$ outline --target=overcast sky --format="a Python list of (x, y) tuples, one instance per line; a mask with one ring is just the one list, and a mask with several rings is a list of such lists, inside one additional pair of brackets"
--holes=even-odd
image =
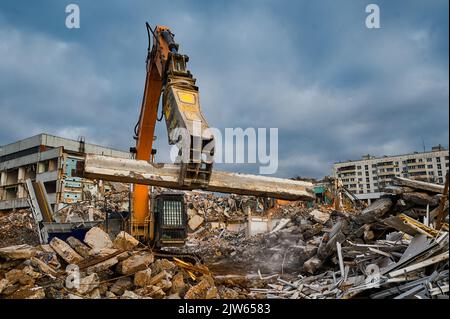
[[(416, 1), (407, 0), (301, 1), (136, 1), (65, 1), (59, 0), (47, 1), (1, 0), (0, 5), (0, 145), (5, 144), (43, 132), (70, 138), (85, 137), (87, 141), (127, 150), (133, 143), (132, 134), (140, 109), (144, 84), (147, 41), (145, 22), (170, 26), (182, 52), (190, 56), (189, 68), (196, 78), (200, 91), (202, 108), (210, 125), (222, 129), (226, 127), (276, 127), (279, 131), (279, 169), (275, 175), (284, 177), (299, 176), (321, 177), (330, 174), (332, 164), (337, 161), (360, 158), (362, 154), (389, 155), (419, 151), (440, 143), (447, 147), (449, 130), (448, 0)], [(381, 29), (367, 29), (365, 8), (368, 3), (377, 3), (381, 11)], [(79, 5), (81, 12), (81, 29), (67, 29), (65, 7), (71, 2)], [(168, 149), (164, 123), (159, 123), (157, 130), (158, 161), (168, 161)], [(256, 165), (238, 165), (224, 167), (228, 170), (257, 173)]]

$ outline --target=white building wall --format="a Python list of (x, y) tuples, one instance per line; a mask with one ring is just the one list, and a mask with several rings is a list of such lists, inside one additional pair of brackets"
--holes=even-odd
[(383, 187), (390, 184), (394, 176), (398, 176), (417, 179), (436, 183), (440, 184), (444, 184), (446, 175), (449, 169), (449, 150), (437, 150), (435, 151), (425, 152), (393, 156), (388, 156), (376, 158), (374, 157), (351, 161), (335, 163), (333, 167), (333, 176), (340, 179), (345, 187), (362, 199), (374, 198), (378, 198)]

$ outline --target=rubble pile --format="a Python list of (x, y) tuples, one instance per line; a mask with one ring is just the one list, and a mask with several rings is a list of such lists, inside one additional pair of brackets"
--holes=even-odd
[[(280, 220), (279, 224), (269, 233), (246, 238), (244, 232), (232, 233), (225, 230), (216, 230), (200, 232), (191, 239), (189, 245), (192, 250), (202, 254), (208, 262), (214, 263), (210, 267), (213, 271), (231, 265), (240, 265), (233, 268), (245, 268), (251, 273), (257, 271), (262, 282), (261, 272), (275, 273), (277, 278), (269, 275), (265, 287), (256, 287), (250, 290), (252, 296), (272, 298), (349, 298), (356, 295), (374, 298), (427, 298), (448, 297), (448, 199), (442, 200), (443, 188), (397, 179), (396, 184), (385, 189), (387, 194), (365, 209), (354, 214), (316, 209), (298, 210), (292, 217)], [(439, 223), (435, 220), (439, 215), (447, 217)]]
[(105, 220), (106, 216), (106, 212), (119, 212), (128, 210), (129, 192), (129, 185), (127, 184), (112, 182), (103, 182), (100, 184), (86, 185), (83, 193), (85, 200), (68, 205), (54, 212), (53, 216), (56, 222), (65, 223), (72, 222), (95, 221)]
[(202, 265), (194, 265), (176, 258), (172, 261), (165, 259), (158, 259), (157, 255), (130, 235), (124, 232), (119, 233), (113, 242), (100, 228), (94, 227), (87, 232), (84, 241), (71, 237), (64, 241), (54, 236), (48, 245), (31, 246), (26, 244), (0, 248), (0, 298), (19, 299), (79, 299), (83, 298), (135, 299), (152, 298), (156, 299), (167, 298), (205, 299), (226, 297), (227, 289), (223, 287), (216, 287), (208, 268)]
[(190, 223), (190, 230), (195, 231), (201, 225), (208, 222), (246, 222), (250, 211), (252, 216), (267, 216), (268, 214), (273, 218), (286, 218), (297, 212), (299, 208), (304, 208), (306, 203), (297, 201), (293, 202), (289, 202), (282, 208), (276, 204), (275, 200), (266, 198), (262, 199), (251, 196), (244, 196), (232, 194), (230, 195), (218, 196), (212, 193), (190, 192), (185, 192), (185, 198), (188, 208), (187, 212)]
[(24, 209), (20, 210), (12, 211), (0, 213), (0, 247), (22, 244), (29, 244), (34, 245), (39, 244), (39, 237), (36, 228), (35, 222), (29, 209)]

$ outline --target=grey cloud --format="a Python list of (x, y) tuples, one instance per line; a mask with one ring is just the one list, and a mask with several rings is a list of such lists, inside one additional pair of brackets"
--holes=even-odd
[[(132, 129), (138, 117), (144, 81), (144, 61), (147, 49), (144, 20), (171, 26), (183, 52), (190, 56), (190, 67), (200, 88), (202, 106), (210, 125), (222, 129), (226, 127), (279, 127), (279, 176), (322, 176), (330, 173), (332, 162), (360, 157), (364, 154), (385, 155), (421, 150), (423, 139), (428, 146), (439, 143), (448, 144), (448, 14), (441, 14), (444, 8), (448, 13), (448, 1), (433, 1), (426, 6), (419, 1), (398, 2), (380, 1), (382, 9), (382, 30), (368, 30), (364, 27), (365, 3), (360, 1), (338, 2), (332, 1), (310, 2), (285, 1), (282, 5), (277, 1), (186, 3), (180, 1), (171, 3), (134, 1), (133, 6), (112, 0), (106, 8), (93, 2), (80, 1), (83, 17), (80, 32), (74, 33), (33, 18), (16, 23), (0, 14), (0, 56), (5, 57), (0, 63), (0, 110), (4, 116), (0, 117), (0, 144), (43, 131), (75, 138), (82, 134), (90, 141), (127, 149), (132, 143)], [(164, 124), (157, 126), (158, 160), (167, 162), (169, 149)], [(218, 165), (224, 169), (257, 173), (255, 165)], [(29, 30), (33, 24), (40, 26), (37, 30)]]

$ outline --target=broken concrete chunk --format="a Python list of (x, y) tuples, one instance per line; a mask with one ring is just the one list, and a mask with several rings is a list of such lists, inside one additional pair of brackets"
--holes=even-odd
[(95, 273), (99, 273), (108, 269), (117, 264), (119, 261), (117, 257), (113, 257), (104, 261), (91, 266), (86, 269), (86, 273), (89, 275)]
[(197, 213), (198, 212), (194, 209), (188, 208), (187, 212), (188, 218), (190, 218), (194, 217)]
[(116, 281), (110, 289), (110, 292), (113, 293), (118, 296), (122, 295), (126, 290), (130, 289), (133, 285), (133, 283), (129, 277), (124, 277), (126, 278), (121, 278)]
[(172, 282), (171, 293), (173, 294), (177, 294), (183, 297), (187, 289), (187, 287), (184, 281), (184, 277), (182, 273), (183, 272), (178, 272), (174, 277), (173, 275)]
[(287, 226), (288, 224), (291, 220), (288, 218), (284, 219), (281, 219), (271, 232), (271, 233), (275, 233)]
[(219, 293), (222, 300), (223, 299), (238, 299), (239, 297), (239, 293), (233, 289), (232, 289), (225, 287), (221, 287), (221, 289)]
[(152, 272), (150, 268), (147, 268), (147, 269), (140, 271), (137, 272), (134, 276), (134, 285), (140, 287), (144, 287), (150, 284), (152, 276), (151, 277)]
[(142, 296), (139, 295), (131, 291), (126, 290), (122, 295), (120, 298), (121, 299), (142, 299)]
[(6, 279), (1, 279), (0, 282), (0, 294), (2, 294), (2, 293), (9, 284), (9, 281)]
[(322, 265), (323, 261), (316, 256), (314, 256), (305, 262), (303, 266), (303, 270), (311, 274), (315, 273)]
[(166, 295), (162, 288), (157, 286), (151, 286), (151, 290), (150, 294), (149, 294), (151, 298), (157, 299), (161, 299), (165, 297)]
[(188, 224), (191, 230), (194, 231), (200, 226), (203, 224), (204, 220), (204, 218), (199, 215), (194, 215), (191, 219), (190, 217)]
[(89, 256), (90, 247), (89, 247), (82, 242), (76, 238), (71, 236), (72, 237), (67, 238), (66, 242), (80, 255), (84, 258), (90, 257)]
[(110, 299), (116, 299), (117, 297), (115, 294), (109, 291), (108, 290), (105, 294), (105, 298)]
[(113, 247), (113, 243), (110, 238), (109, 235), (98, 227), (93, 227), (87, 232), (83, 241), (87, 244), (93, 249), (95, 250), (99, 250), (103, 248), (111, 248)]
[(156, 274), (164, 270), (171, 270), (175, 268), (176, 267), (175, 263), (172, 262), (166, 259), (157, 259), (152, 265), (151, 267), (154, 274)]
[(35, 271), (34, 268), (30, 266), (27, 266), (22, 269), (22, 270), (25, 274), (35, 279), (42, 277), (42, 275), (38, 272)]
[(32, 257), (30, 261), (33, 266), (36, 267), (42, 272), (53, 277), (56, 277), (58, 273), (57, 272), (57, 271), (38, 258)]
[(155, 285), (161, 281), (161, 280), (166, 279), (170, 279), (172, 278), (171, 274), (164, 270), (159, 273), (151, 278), (149, 282), (150, 285)]
[(21, 270), (17, 269), (13, 269), (11, 270), (5, 274), (5, 279), (7, 279), (10, 284), (14, 284), (18, 282), (22, 285), (30, 285), (30, 286), (34, 285), (35, 280), (30, 276), (25, 273)]
[(60, 239), (56, 237), (55, 237), (50, 241), (50, 245), (57, 254), (68, 263), (71, 264), (76, 264), (82, 261), (84, 258), (81, 256), (71, 247), (65, 242)]
[(0, 248), (0, 257), (2, 257), (8, 259), (28, 259), (35, 256), (37, 252), (37, 250), (33, 247), (29, 245), (25, 244), (21, 245), (18, 245)]
[(319, 223), (324, 224), (330, 219), (330, 214), (328, 213), (323, 212), (319, 210), (316, 209), (312, 211), (309, 214), (314, 220), (315, 221)]
[(92, 257), (96, 258), (101, 257), (106, 257), (114, 254), (118, 252), (118, 249), (112, 248), (94, 248), (89, 251), (89, 256)]
[(387, 213), (393, 205), (393, 201), (389, 198), (381, 198), (373, 202), (370, 206), (366, 208), (356, 217), (356, 221), (361, 224), (371, 223), (376, 221)]
[(439, 197), (433, 196), (431, 196), (425, 193), (417, 192), (412, 192), (410, 193), (406, 193), (402, 195), (402, 198), (406, 201), (417, 205), (420, 206), (427, 207), (425, 206), (429, 205), (432, 207), (440, 205), (439, 204)]
[(39, 287), (35, 288), (23, 288), (19, 290), (17, 290), (14, 294), (10, 296), (10, 298), (15, 299), (44, 299), (45, 297), (45, 291), (42, 287)]
[(89, 292), (98, 287), (99, 283), (99, 279), (98, 275), (95, 273), (81, 279), (80, 282), (79, 287), (76, 289), (79, 294), (85, 294)]
[(218, 296), (217, 288), (213, 285), (213, 279), (207, 276), (203, 276), (203, 279), (196, 285), (189, 289), (186, 293), (184, 297), (186, 299), (206, 299), (207, 297), (210, 299), (217, 298)]
[(135, 290), (135, 294), (136, 293), (142, 296), (148, 296), (149, 298), (156, 299), (160, 299), (165, 298), (166, 294), (160, 287), (151, 285), (149, 286)]
[(168, 279), (163, 279), (158, 283), (155, 285), (159, 287), (165, 292), (168, 291), (172, 286), (172, 282)]
[(38, 248), (44, 252), (48, 253), (52, 253), (54, 254), (55, 252), (49, 244), (41, 244), (43, 245), (39, 245)]
[(154, 258), (153, 254), (149, 252), (144, 251), (139, 253), (138, 253), (122, 261), (117, 265), (117, 271), (121, 274), (126, 275), (131, 274), (140, 270), (144, 270), (145, 269), (153, 262)]
[(100, 290), (99, 288), (96, 288), (94, 289), (86, 295), (86, 298), (91, 299), (101, 299), (101, 295)]
[(127, 232), (121, 231), (116, 237), (113, 243), (114, 248), (122, 250), (131, 250), (135, 248), (139, 243), (139, 241), (129, 234)]

